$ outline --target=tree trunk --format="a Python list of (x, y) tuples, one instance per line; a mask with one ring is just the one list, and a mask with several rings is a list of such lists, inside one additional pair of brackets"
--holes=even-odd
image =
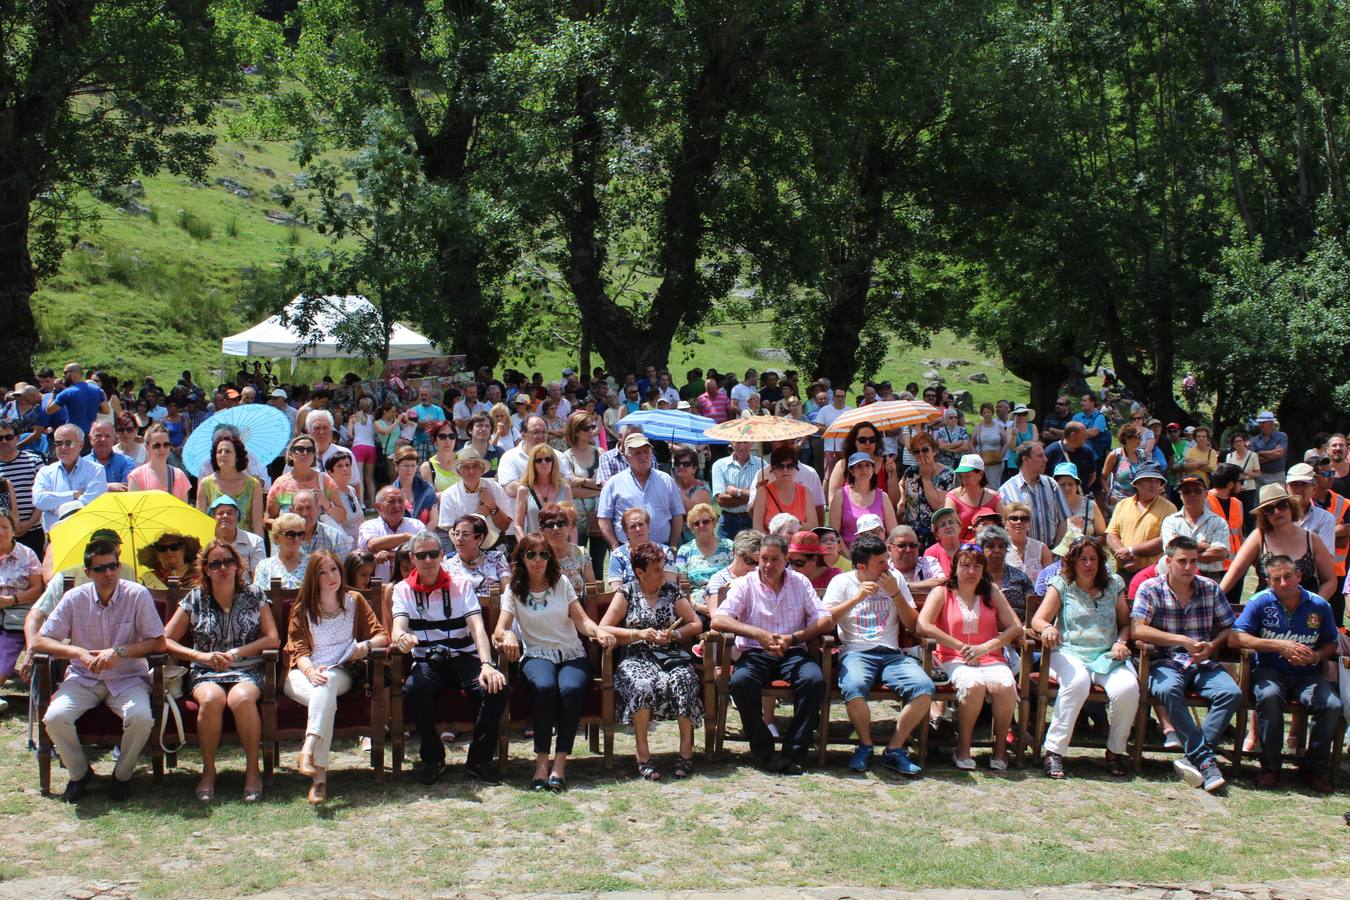
[[(36, 289), (36, 280), (28, 246), (31, 198), (25, 173), (18, 171), (0, 179), (0, 321), (5, 324), (0, 330), (0, 384), (12, 385), (19, 380), (33, 382), (32, 354), (38, 344), (38, 334), (31, 306), (31, 298)], [(0, 158), (17, 158), (3, 150), (4, 144), (0, 144)]]
[(1294, 65), (1294, 95), (1296, 119), (1297, 162), (1300, 205), (1306, 210), (1309, 204), (1309, 183), (1307, 169), (1307, 147), (1305, 131), (1301, 38), (1298, 11), (1299, 0), (1289, 0), (1289, 29)]
[(1079, 354), (1073, 337), (1065, 336), (1057, 346), (1035, 348), (1019, 343), (1000, 347), (1000, 355), (1005, 368), (1014, 375), (1028, 382), (1030, 390), (1030, 406), (1042, 417), (1052, 411), (1061, 387), (1069, 373), (1064, 364), (1065, 358)]

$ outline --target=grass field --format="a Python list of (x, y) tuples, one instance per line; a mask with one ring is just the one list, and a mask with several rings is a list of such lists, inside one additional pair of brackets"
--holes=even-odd
[[(60, 272), (42, 283), (33, 301), (42, 339), (34, 363), (58, 368), (71, 358), (126, 378), (154, 374), (161, 382), (185, 368), (193, 370), (200, 384), (209, 381), (212, 369), (231, 374), (240, 360), (221, 356), (219, 339), (254, 323), (244, 315), (245, 270), (274, 264), (290, 247), (319, 248), (325, 241), (310, 228), (273, 224), (266, 213), (283, 209), (273, 190), (293, 191), (299, 204), (305, 204), (304, 191), (294, 188), (299, 168), (290, 158), (290, 145), (222, 140), (214, 150), (215, 162), (202, 185), (167, 174), (143, 180), (144, 195), (133, 199), (150, 211), (150, 215), (132, 215), (100, 202), (99, 227), (79, 236), (84, 243), (67, 254)], [(944, 372), (950, 387), (971, 389), (976, 399), (1026, 399), (1027, 385), (1004, 372), (1000, 364), (949, 333), (937, 332), (930, 348), (893, 345), (879, 376), (900, 383), (923, 380), (924, 358), (965, 359), (973, 364)], [(760, 322), (715, 324), (703, 329), (701, 344), (674, 347), (670, 364), (679, 384), (685, 369), (695, 365), (742, 373), (747, 366), (789, 368), (788, 363), (760, 361), (754, 350), (772, 346), (767, 314)], [(513, 359), (502, 363), (557, 378), (564, 366), (578, 364), (575, 354), (554, 346), (541, 349), (533, 360)], [(324, 374), (373, 373), (363, 360), (302, 363), (296, 377), (313, 382)], [(224, 178), (252, 193), (251, 197), (236, 196), (217, 182)], [(989, 384), (967, 384), (966, 376), (979, 370), (988, 376)], [(290, 298), (277, 297), (277, 307)]]
[[(847, 773), (844, 748), (831, 753), (828, 767), (791, 780), (769, 777), (748, 766), (743, 746), (728, 743), (729, 757), (718, 765), (703, 763), (687, 782), (643, 783), (632, 770), (632, 736), (620, 730), (615, 769), (582, 749), (569, 768), (570, 791), (559, 796), (527, 793), (529, 744), (515, 739), (505, 786), (482, 788), (455, 773), (428, 789), (406, 776), (377, 786), (351, 741), (336, 746), (329, 803), (316, 813), (304, 801), (305, 780), (293, 773), (294, 747), (283, 747), (283, 767), (258, 805), (243, 805), (239, 757), (226, 753), (214, 803), (205, 806), (191, 799), (200, 760), (189, 750), (157, 794), (143, 765), (128, 805), (111, 805), (100, 782), (76, 809), (38, 794), (35, 762), (24, 746), (23, 699), (11, 696), (15, 709), (0, 724), (0, 815), (6, 834), (0, 882), (58, 874), (100, 882), (129, 881), (136, 896), (158, 897), (240, 895), (275, 889), (379, 890), (390, 896), (425, 896), (434, 891), (554, 892), (838, 885), (897, 888), (996, 888), (1113, 881), (1251, 881), (1350, 877), (1350, 850), (1339, 838), (1344, 799), (1319, 797), (1297, 789), (1257, 792), (1249, 770), (1219, 797), (1179, 783), (1162, 757), (1149, 760), (1142, 776), (1119, 782), (1106, 776), (1097, 750), (1073, 753), (1069, 781), (1053, 784), (1032, 770), (996, 775), (986, 769), (960, 774), (938, 753), (924, 777), (906, 782), (878, 770), (861, 777)], [(653, 746), (667, 771), (673, 759), (673, 725), (657, 728)], [(463, 761), (463, 743), (452, 748), (451, 761)], [(64, 786), (64, 771), (55, 769), (55, 789)], [(94, 767), (106, 776), (111, 761), (102, 759)]]

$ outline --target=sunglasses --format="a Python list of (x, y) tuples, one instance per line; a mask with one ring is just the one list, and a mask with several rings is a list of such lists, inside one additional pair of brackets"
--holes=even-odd
[(789, 559), (788, 562), (793, 568), (801, 568), (806, 566), (809, 560), (797, 558), (799, 559)]
[(6, 435), (0, 435), (0, 443), (7, 442), (15, 441), (17, 439), (17, 435), (11, 434)]
[(673, 464), (675, 468), (693, 468), (695, 464), (692, 461), (682, 460), (681, 461), (677, 461)]
[(281, 533), (281, 535), (289, 539), (302, 539), (304, 536), (304, 531), (300, 530), (288, 530)]
[(1010, 523), (1015, 522), (1029, 522), (1031, 517), (1024, 515), (1011, 515), (1006, 518), (1006, 521)]
[(432, 550), (416, 551), (411, 554), (413, 558), (419, 561), (425, 561), (439, 558), (442, 554), (441, 549), (434, 549)]
[(596, 425), (584, 425), (580, 426), (578, 430), (583, 431), (596, 431)]
[(217, 559), (207, 562), (206, 567), (212, 571), (219, 571), (232, 568), (236, 565), (233, 559)]
[(701, 519), (697, 521), (690, 521), (689, 526), (694, 528), (714, 525), (714, 520), (710, 519)]
[(115, 562), (98, 565), (89, 566), (89, 571), (100, 574), (120, 569), (121, 563), (119, 562)]
[(772, 469), (775, 471), (790, 472), (794, 472), (798, 469), (795, 463), (781, 463), (773, 466)]
[(568, 523), (564, 520), (561, 521), (555, 520), (550, 522), (541, 523), (541, 528), (545, 530), (560, 530), (568, 528)]
[(438, 432), (435, 437), (436, 440), (453, 440), (455, 436), (448, 432)]
[(305, 455), (311, 455), (315, 453), (315, 449), (313, 447), (305, 446), (296, 446), (291, 449), (292, 454)]
[(158, 544), (154, 545), (154, 549), (158, 552), (177, 552), (182, 551), (185, 546), (183, 542), (169, 542), (171, 543)]
[(551, 552), (544, 550), (539, 551), (533, 550), (529, 550), (524, 553), (524, 558), (531, 561), (539, 559), (546, 561), (551, 560), (552, 556)]
[(160, 449), (167, 449), (172, 446), (170, 442), (152, 442), (147, 446), (151, 449), (159, 450)]
[(864, 444), (875, 444), (878, 439), (874, 436), (864, 436), (860, 435), (855, 438), (855, 443)]
[(554, 461), (551, 457), (540, 457), (535, 460), (535, 464), (538, 465), (544, 464), (548, 465), (552, 465)]
[(920, 447), (913, 450), (912, 449), (912, 453), (916, 455), (927, 455), (933, 452), (932, 448), (926, 447)]
[[(54, 442), (54, 446), (61, 448), (75, 447), (80, 446), (79, 442), (72, 440), (58, 440)], [(167, 444), (162, 446), (168, 446)]]
[(1290, 511), (1292, 508), (1290, 501), (1282, 499), (1274, 503), (1271, 507), (1271, 511)]

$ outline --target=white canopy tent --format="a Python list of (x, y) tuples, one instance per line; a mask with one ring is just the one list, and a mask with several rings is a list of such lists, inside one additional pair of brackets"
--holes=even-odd
[[(340, 349), (336, 335), (337, 325), (346, 317), (363, 311), (374, 312), (369, 300), (360, 296), (324, 296), (325, 309), (315, 320), (317, 339), (313, 342), (301, 337), (292, 326), (283, 326), (281, 316), (274, 316), (240, 333), (222, 339), (222, 351), (224, 355), (298, 359), (351, 358), (362, 356), (359, 352)], [(423, 336), (399, 324), (394, 324), (389, 347), (389, 360), (418, 359), (441, 355), (434, 344)], [(293, 317), (298, 308), (300, 297), (296, 297), (287, 308), (287, 318)]]

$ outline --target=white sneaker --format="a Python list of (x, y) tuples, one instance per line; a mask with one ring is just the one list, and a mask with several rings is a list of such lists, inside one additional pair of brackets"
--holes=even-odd
[(1204, 778), (1199, 769), (1189, 762), (1185, 757), (1174, 760), (1173, 765), (1174, 771), (1189, 785), (1194, 788), (1200, 788), (1204, 783)]
[(953, 762), (956, 768), (965, 771), (975, 770), (976, 766), (974, 759), (970, 757), (959, 757), (953, 754)]

